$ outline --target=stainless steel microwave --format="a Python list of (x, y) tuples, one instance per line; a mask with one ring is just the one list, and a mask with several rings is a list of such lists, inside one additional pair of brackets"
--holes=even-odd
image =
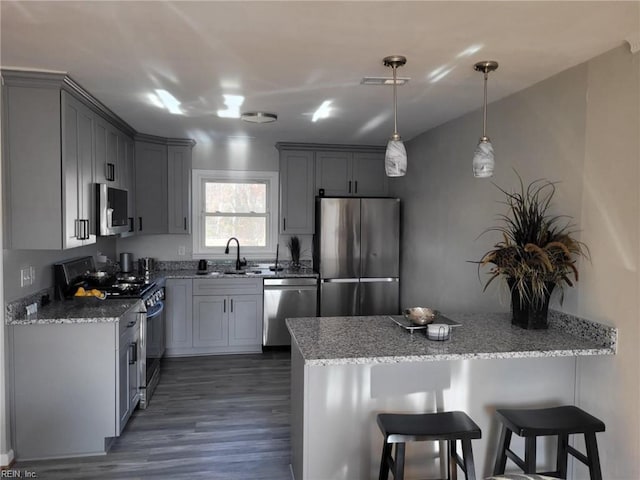
[(130, 222), (128, 215), (128, 191), (121, 189), (111, 187), (106, 184), (97, 183), (96, 186), (96, 216), (98, 220), (98, 235), (105, 236), (117, 235), (131, 231)]

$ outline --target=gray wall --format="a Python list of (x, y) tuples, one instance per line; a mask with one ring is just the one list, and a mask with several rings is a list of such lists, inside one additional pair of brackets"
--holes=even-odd
[[(640, 282), (638, 267), (640, 244), (639, 161), (640, 59), (626, 45), (488, 106), (488, 132), (496, 152), (496, 173), (491, 181), (472, 178), (471, 168), (472, 153), (481, 131), (480, 110), (424, 133), (408, 143), (408, 176), (391, 181), (392, 192), (403, 200), (402, 263), (402, 306), (429, 305), (444, 311), (508, 311), (509, 304), (506, 286), (492, 285), (484, 294), (473, 260), (477, 260), (498, 240), (491, 234), (476, 238), (488, 227), (496, 224), (496, 214), (506, 213), (501, 194), (492, 182), (508, 190), (517, 188), (516, 169), (526, 182), (539, 178), (560, 181), (553, 207), (554, 212), (573, 216), (581, 231), (580, 238), (591, 248), (592, 262), (582, 261), (578, 267), (582, 276), (575, 289), (567, 289), (562, 307), (556, 294), (553, 307), (620, 328), (620, 348), (614, 358), (581, 358), (578, 362), (576, 403), (604, 420), (608, 430), (598, 436), (605, 479), (624, 480), (640, 478), (637, 454), (640, 449), (640, 418), (638, 411), (640, 386), (638, 345), (640, 338), (638, 325)], [(583, 466), (576, 466), (574, 478), (586, 478)], [(516, 371), (512, 381), (521, 381)]]
[[(115, 248), (116, 242), (115, 238), (98, 238), (96, 244), (63, 251), (39, 250), (3, 250), (4, 277), (4, 288), (5, 302), (10, 302), (37, 292), (43, 289), (53, 286), (53, 263), (81, 256), (95, 256), (98, 251), (115, 260)], [(20, 284), (20, 270), (29, 266), (34, 266), (36, 279), (33, 285), (22, 288)]]

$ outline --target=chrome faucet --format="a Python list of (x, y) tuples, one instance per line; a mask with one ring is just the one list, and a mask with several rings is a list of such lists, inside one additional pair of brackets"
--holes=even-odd
[[(226, 245), (225, 252), (225, 254), (229, 254), (229, 245), (232, 240), (234, 240), (237, 244), (237, 253), (236, 264), (235, 271), (239, 271), (243, 265), (241, 261), (240, 260), (240, 245), (238, 239), (235, 237), (231, 237), (228, 241)], [(246, 261), (245, 264), (246, 266)]]

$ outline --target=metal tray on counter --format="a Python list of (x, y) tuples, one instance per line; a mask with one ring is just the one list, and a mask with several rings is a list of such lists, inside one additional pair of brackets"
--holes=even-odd
[[(394, 322), (401, 327), (411, 333), (416, 330), (425, 330), (427, 327), (427, 325), (416, 325), (412, 323), (409, 319), (402, 315), (389, 315), (388, 317)], [(439, 315), (434, 321), (433, 323), (439, 323), (448, 325), (451, 327), (456, 327), (461, 326), (461, 324), (452, 320), (445, 316)]]

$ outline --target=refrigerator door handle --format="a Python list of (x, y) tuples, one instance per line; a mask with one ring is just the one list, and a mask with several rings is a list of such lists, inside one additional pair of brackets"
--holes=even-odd
[(360, 279), (356, 278), (336, 278), (334, 279), (321, 279), (320, 282), (323, 283), (359, 283)]
[(384, 282), (398, 282), (399, 280), (398, 278), (392, 277), (387, 277), (385, 278), (360, 278), (360, 282), (363, 283)]

